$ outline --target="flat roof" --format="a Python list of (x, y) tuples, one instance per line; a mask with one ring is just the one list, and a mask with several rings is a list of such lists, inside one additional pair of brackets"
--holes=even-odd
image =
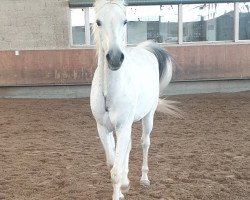
[[(190, 4), (207, 3), (226, 3), (245, 2), (250, 2), (250, 0), (125, 0), (126, 5), (130, 6), (143, 5), (158, 5), (177, 4)], [(82, 7), (92, 7), (95, 0), (71, 0), (69, 1), (69, 5), (71, 8)]]

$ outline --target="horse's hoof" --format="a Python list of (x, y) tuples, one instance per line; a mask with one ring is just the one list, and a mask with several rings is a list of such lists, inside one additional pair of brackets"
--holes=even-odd
[[(112, 200), (124, 200), (125, 199), (123, 193), (122, 195), (121, 191), (119, 195), (115, 197), (113, 196)], [(118, 196), (119, 196), (119, 197), (118, 198)]]
[(124, 200), (125, 199), (123, 194), (122, 194), (120, 191), (119, 200)]
[(123, 193), (127, 193), (129, 191), (130, 187), (130, 185), (128, 184), (124, 185), (122, 185), (121, 188), (121, 192)]
[(140, 184), (145, 187), (150, 186), (150, 181), (148, 180), (140, 180)]

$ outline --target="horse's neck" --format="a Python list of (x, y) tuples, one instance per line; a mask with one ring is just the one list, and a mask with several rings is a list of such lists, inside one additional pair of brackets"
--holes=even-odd
[(116, 71), (113, 71), (108, 68), (108, 66), (107, 62), (103, 53), (99, 53), (98, 58), (98, 66), (100, 69), (100, 74), (102, 82), (102, 87), (103, 95), (107, 96), (108, 95), (112, 95), (115, 93), (119, 92), (121, 87), (122, 81), (122, 75), (123, 71), (124, 70), (120, 69)]

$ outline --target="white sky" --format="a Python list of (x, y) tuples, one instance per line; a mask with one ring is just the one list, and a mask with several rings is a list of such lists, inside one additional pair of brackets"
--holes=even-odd
[[(161, 7), (159, 6), (131, 6), (127, 7), (127, 15), (128, 21), (138, 21), (138, 17), (142, 21), (158, 21), (160, 16), (162, 22), (178, 22), (178, 6), (176, 5), (170, 6), (172, 5), (166, 5)], [(208, 10), (208, 7), (201, 9), (199, 7), (204, 4), (197, 4), (183, 5), (183, 21), (185, 22), (196, 21), (200, 21), (201, 16), (205, 16), (205, 20), (220, 16), (233, 10), (234, 8), (233, 2), (229, 4), (225, 3), (220, 3), (216, 5), (214, 3)], [(71, 14), (72, 26), (84, 26), (84, 12), (80, 9), (72, 9)], [(240, 3), (240, 12), (248, 12), (247, 8), (243, 5), (248, 5), (250, 9), (250, 3)], [(90, 8), (90, 22), (93, 23), (94, 19), (94, 12), (93, 8)]]

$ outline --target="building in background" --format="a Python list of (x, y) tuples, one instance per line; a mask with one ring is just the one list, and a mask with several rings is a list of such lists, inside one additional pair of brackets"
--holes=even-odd
[[(149, 39), (153, 39), (167, 49), (174, 58), (176, 66), (172, 80), (176, 82), (218, 80), (250, 79), (250, 66), (250, 14), (249, 9), (250, 1), (235, 1), (231, 0), (226, 3), (219, 3), (215, 0), (193, 0), (191, 5), (188, 0), (149, 0), (145, 1), (127, 0), (128, 4), (126, 8), (128, 20), (127, 27), (127, 41), (130, 46)], [(23, 1), (17, 0), (0, 0), (0, 86), (76, 85), (90, 84), (96, 65), (96, 55), (93, 37), (92, 24), (96, 22), (91, 0), (27, 0)]]

